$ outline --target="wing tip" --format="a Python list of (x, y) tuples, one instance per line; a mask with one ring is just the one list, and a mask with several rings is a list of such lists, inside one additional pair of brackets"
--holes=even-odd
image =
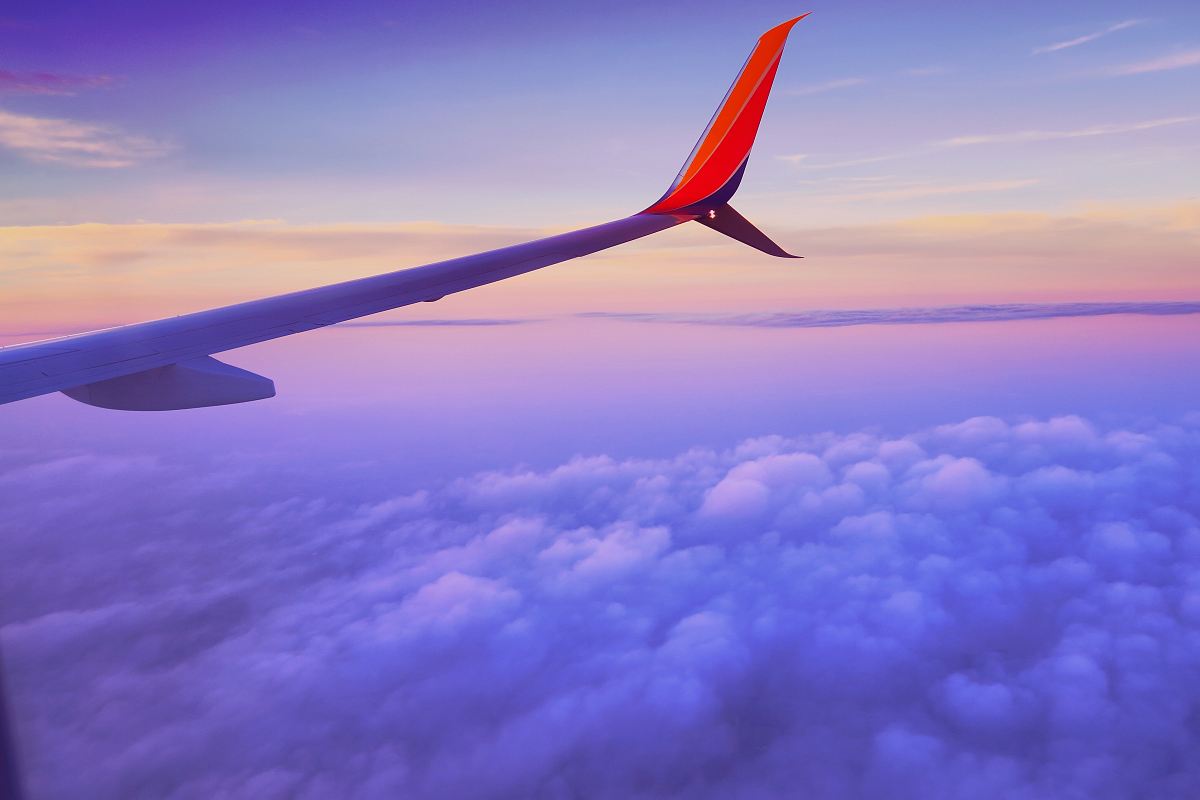
[(760, 38), (766, 38), (775, 34), (788, 34), (794, 26), (802, 20), (811, 15), (812, 12), (806, 12), (798, 16), (783, 22), (766, 31)]
[(810, 10), (801, 14), (776, 26), (778, 28), (789, 27), (793, 26), (813, 13)]

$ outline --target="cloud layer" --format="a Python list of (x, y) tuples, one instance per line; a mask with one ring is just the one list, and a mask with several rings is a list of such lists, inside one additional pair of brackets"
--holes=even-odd
[(1010, 321), (1128, 314), (1166, 316), (1200, 313), (1200, 302), (1159, 302), (1029, 303), (900, 308), (816, 310), (744, 314), (705, 314), (630, 312), (589, 312), (579, 315), (584, 317), (667, 323), (769, 328), (820, 328), (868, 325), (883, 325)]
[[(778, 263), (699, 226), (682, 226), (668, 233), (484, 290), (454, 296), (441, 305), (403, 311), (405, 319), (426, 316), (490, 319), (500, 316), (540, 319), (601, 308), (648, 311), (777, 311), (781, 297), (803, 298), (803, 305), (895, 306), (898, 297), (915, 304), (1049, 300), (1193, 299), (1200, 294), (1195, 255), (1200, 249), (1200, 204), (1094, 207), (1071, 214), (994, 213), (912, 217), (875, 225), (807, 226), (800, 220), (756, 220), (780, 241), (808, 257), (800, 271), (790, 262)], [(552, 230), (419, 223), (307, 225), (270, 221), (221, 224), (105, 224), (0, 226), (0, 335), (31, 331), (74, 331), (165, 316), (335, 282), (508, 245), (556, 232)]]
[(859, 433), (755, 439), (725, 453), (696, 448), (664, 461), (581, 457), (552, 470), (491, 472), (406, 496), (363, 496), (332, 464), (326, 476), (302, 478), (265, 458), (231, 454), (201, 465), (167, 457), (1, 454), (0, 487), (11, 500), (0, 526), (6, 540), (4, 642), (34, 794), (40, 797), (754, 797), (1186, 798), (1200, 782), (1200, 520), (1200, 420), (1133, 430), (1099, 428), (1081, 418), (1017, 423), (982, 417), (901, 437)]

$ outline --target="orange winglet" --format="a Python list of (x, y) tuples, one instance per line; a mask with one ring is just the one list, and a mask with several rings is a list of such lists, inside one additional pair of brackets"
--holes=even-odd
[(733, 193), (721, 191), (739, 180), (755, 138), (788, 35), (795, 24), (809, 15), (805, 14), (774, 27), (762, 35), (716, 113), (680, 172), (664, 196), (642, 213), (666, 214), (680, 211), (713, 199), (723, 202)]

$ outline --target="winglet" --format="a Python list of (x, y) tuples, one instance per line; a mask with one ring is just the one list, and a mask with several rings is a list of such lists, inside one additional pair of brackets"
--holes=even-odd
[(788, 35), (795, 24), (809, 14), (805, 14), (774, 27), (762, 35), (682, 169), (663, 197), (642, 212), (653, 214), (704, 214), (726, 203), (736, 190), (744, 172)]
[(734, 239), (770, 255), (786, 258), (804, 258), (787, 252), (728, 204), (724, 204), (706, 212), (696, 219), (700, 223)]

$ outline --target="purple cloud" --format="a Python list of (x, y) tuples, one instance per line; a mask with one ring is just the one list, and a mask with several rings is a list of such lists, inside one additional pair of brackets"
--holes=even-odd
[(72, 95), (84, 90), (108, 86), (113, 83), (113, 77), (106, 75), (76, 75), (37, 71), (31, 72), (18, 72), (0, 69), (0, 93), (15, 94), (58, 95)]
[(3, 641), (31, 788), (37, 797), (778, 797), (1191, 797), (1200, 781), (1200, 451), (1200, 418), (1127, 430), (1063, 417), (1022, 423), (982, 417), (894, 438), (866, 432), (753, 439), (725, 453), (699, 448), (662, 460), (575, 459), (554, 469), (489, 472), (409, 495), (364, 497), (335, 465), (318, 479), (262, 456), (230, 455), (197, 464), (172, 456), (0, 453), (0, 489), (8, 499), (0, 531), (6, 543)]

